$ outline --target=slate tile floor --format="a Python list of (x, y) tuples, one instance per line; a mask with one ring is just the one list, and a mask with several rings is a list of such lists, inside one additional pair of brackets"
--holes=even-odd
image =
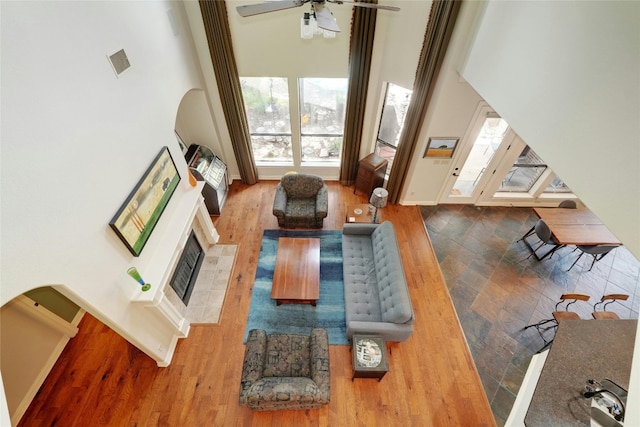
[[(537, 218), (531, 208), (481, 207), (466, 205), (420, 206), (421, 212), (451, 296), (498, 425), (504, 425), (523, 379), (532, 355), (545, 344), (534, 328), (523, 331), (524, 326), (549, 317), (560, 295), (569, 291), (591, 295), (591, 304), (607, 293), (621, 293), (630, 295), (629, 300), (615, 309), (621, 318), (637, 319), (640, 308), (640, 262), (624, 247), (617, 248), (595, 264), (592, 271), (587, 271), (592, 257), (585, 255), (570, 271), (566, 272), (579, 254), (572, 246), (562, 248), (550, 258), (538, 262), (534, 257), (526, 259), (530, 252), (519, 239), (532, 227)], [(587, 302), (576, 308), (583, 319), (591, 319), (592, 306)], [(535, 244), (535, 237), (530, 240)]]

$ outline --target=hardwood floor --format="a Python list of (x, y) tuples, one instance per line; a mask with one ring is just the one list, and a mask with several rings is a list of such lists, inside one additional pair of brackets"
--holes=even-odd
[[(171, 366), (159, 369), (155, 362), (90, 315), (86, 315), (80, 325), (80, 332), (69, 343), (21, 421), (20, 426), (78, 426), (82, 425), (133, 426), (246, 426), (250, 425), (391, 426), (494, 426), (495, 422), (418, 208), (390, 205), (383, 209), (383, 216), (395, 225), (416, 318), (415, 331), (410, 340), (393, 345), (389, 359), (390, 370), (381, 382), (365, 379), (351, 381), (351, 356), (348, 346), (332, 346), (330, 350), (331, 366), (331, 403), (319, 410), (297, 411), (253, 412), (237, 403), (244, 350), (243, 339), (263, 229), (279, 228), (271, 211), (276, 182), (268, 180), (249, 187), (236, 181), (231, 185), (229, 197), (219, 218), (213, 218), (222, 243), (239, 243), (238, 256), (226, 296), (219, 325), (192, 325), (189, 336), (179, 342)], [(324, 223), (324, 229), (342, 229), (346, 204), (366, 203), (365, 196), (335, 182), (328, 182), (330, 212)]]

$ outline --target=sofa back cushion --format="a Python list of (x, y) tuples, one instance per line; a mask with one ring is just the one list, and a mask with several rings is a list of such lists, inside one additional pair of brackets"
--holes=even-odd
[(284, 175), (281, 179), (281, 184), (289, 198), (303, 199), (316, 197), (317, 193), (323, 187), (324, 182), (322, 178), (316, 175), (296, 173), (297, 174), (290, 174)]
[(305, 335), (283, 334), (271, 334), (267, 336), (266, 357), (263, 373), (263, 377), (310, 377), (310, 337)]
[(374, 230), (371, 237), (376, 274), (382, 321), (403, 324), (409, 324), (413, 322), (413, 310), (403, 269), (395, 231), (392, 222), (385, 221)]
[(363, 233), (357, 234), (343, 234), (342, 239), (343, 263), (343, 274), (345, 285), (345, 314), (347, 323), (355, 321), (381, 322), (381, 315), (376, 276), (370, 233)]

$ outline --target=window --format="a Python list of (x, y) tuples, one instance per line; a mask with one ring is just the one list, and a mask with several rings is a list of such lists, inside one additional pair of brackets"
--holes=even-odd
[(278, 162), (291, 163), (293, 159), (288, 83), (288, 78), (241, 78), (241, 85), (249, 126), (254, 157), (258, 164)]
[[(340, 158), (343, 138), (347, 88), (348, 79), (326, 78), (299, 78), (297, 87), (290, 85), (287, 78), (265, 77), (246, 77), (240, 79), (250, 132), (254, 157), (258, 166), (278, 164), (299, 165), (306, 162), (338, 164)], [(300, 121), (300, 134), (292, 134), (292, 121)], [(299, 101), (299, 112), (294, 102), (297, 97)]]
[(571, 193), (572, 191), (564, 182), (564, 181), (557, 176), (554, 177), (547, 187), (545, 188), (544, 193)]
[(411, 97), (412, 91), (408, 90), (396, 85), (389, 83), (387, 87), (381, 116), (376, 145), (376, 154), (388, 160), (387, 175), (391, 169), (393, 161), (398, 145)]
[(503, 192), (529, 192), (547, 168), (546, 164), (529, 146), (525, 146), (513, 165), (504, 178), (498, 191)]
[[(566, 185), (562, 179), (553, 173), (546, 164), (529, 146), (526, 145), (504, 178), (498, 190), (500, 192), (529, 192), (534, 191), (536, 195), (541, 192), (546, 193), (572, 193), (571, 189)], [(545, 186), (542, 188), (533, 189), (540, 186)]]
[(301, 78), (299, 82), (301, 129), (301, 162), (333, 160), (339, 160), (341, 154), (344, 131), (345, 110), (346, 110), (347, 79), (325, 78)]

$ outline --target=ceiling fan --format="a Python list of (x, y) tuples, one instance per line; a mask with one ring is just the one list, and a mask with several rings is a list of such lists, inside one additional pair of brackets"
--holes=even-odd
[(332, 32), (339, 32), (340, 29), (331, 11), (326, 7), (326, 3), (342, 4), (347, 3), (355, 6), (376, 9), (399, 11), (398, 7), (380, 5), (371, 3), (367, 3), (344, 0), (281, 0), (240, 6), (235, 7), (242, 17), (246, 17), (271, 12), (298, 7), (311, 2), (311, 14), (305, 14), (304, 19), (309, 19), (309, 15), (315, 18), (318, 27), (324, 30)]

